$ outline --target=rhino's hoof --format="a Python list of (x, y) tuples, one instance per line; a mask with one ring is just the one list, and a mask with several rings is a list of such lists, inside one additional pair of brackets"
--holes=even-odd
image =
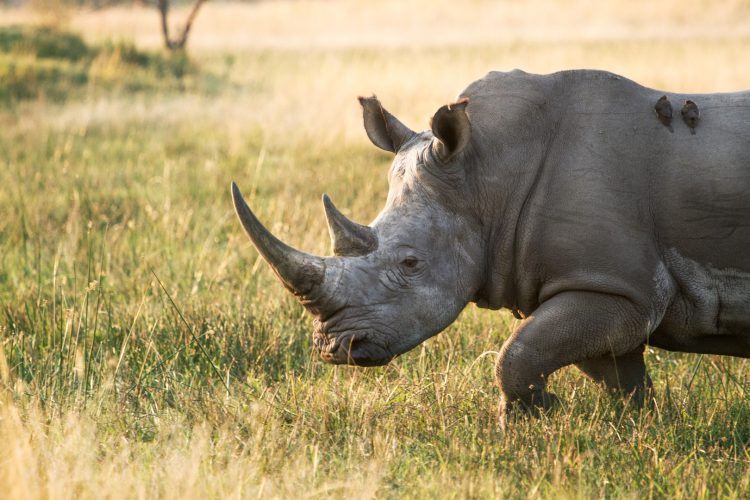
[(635, 409), (648, 409), (653, 408), (655, 401), (655, 394), (651, 385), (640, 385), (629, 390), (615, 389), (610, 389), (609, 392), (611, 396), (622, 401), (626, 405)]
[(519, 417), (533, 416), (537, 417), (542, 413), (552, 410), (560, 405), (560, 400), (555, 394), (544, 391), (537, 391), (524, 398), (509, 400), (502, 396), (499, 406), (498, 417), (500, 428), (505, 431), (508, 422)]

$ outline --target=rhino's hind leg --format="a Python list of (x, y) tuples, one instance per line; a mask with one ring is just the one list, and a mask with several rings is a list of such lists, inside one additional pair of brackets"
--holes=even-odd
[(546, 390), (546, 381), (549, 375), (564, 366), (607, 356), (623, 357), (632, 352), (645, 342), (649, 324), (647, 312), (638, 308), (624, 297), (590, 292), (572, 291), (557, 294), (543, 303), (526, 319), (503, 345), (496, 367), (496, 376), (502, 395), (500, 405), (500, 423), (504, 426), (509, 412), (547, 409), (554, 405), (557, 398)]
[(627, 398), (630, 402), (638, 407), (642, 406), (652, 388), (652, 382), (647, 372), (643, 356), (645, 345), (641, 346), (632, 352), (617, 356), (610, 354), (576, 363), (577, 367), (594, 381), (603, 385), (613, 394)]

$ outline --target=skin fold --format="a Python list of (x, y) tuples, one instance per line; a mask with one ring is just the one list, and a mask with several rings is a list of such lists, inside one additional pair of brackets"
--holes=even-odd
[[(375, 97), (360, 98), (366, 133), (375, 146), (396, 154), (389, 172), (389, 192), (384, 209), (368, 227), (346, 219), (326, 196), (323, 200), (336, 256), (319, 258), (288, 247), (271, 235), (253, 215), (235, 184), (232, 189), (236, 210), (252, 242), (282, 280), (314, 317), (313, 344), (325, 361), (338, 364), (382, 365), (448, 327), (469, 302), (491, 309), (510, 308), (522, 321), (503, 346), (495, 370), (501, 393), (501, 424), (512, 411), (533, 411), (553, 406), (557, 398), (545, 389), (549, 375), (571, 364), (608, 389), (640, 405), (651, 385), (642, 357), (646, 344), (670, 350), (750, 357), (750, 173), (750, 93), (676, 94), (649, 89), (608, 72), (581, 70), (534, 76), (517, 70), (509, 73), (492, 72), (469, 86), (455, 103), (439, 108), (426, 131), (414, 132), (383, 108)], [(665, 119), (667, 105), (689, 110), (684, 120)]]

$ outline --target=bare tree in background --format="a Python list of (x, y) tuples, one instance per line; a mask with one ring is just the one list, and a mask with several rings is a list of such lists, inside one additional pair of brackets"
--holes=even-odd
[(178, 37), (173, 39), (170, 35), (169, 24), (168, 25), (169, 0), (157, 0), (157, 7), (160, 12), (163, 37), (166, 48), (172, 51), (183, 50), (186, 44), (190, 30), (200, 8), (207, 0), (197, 0), (193, 6)]

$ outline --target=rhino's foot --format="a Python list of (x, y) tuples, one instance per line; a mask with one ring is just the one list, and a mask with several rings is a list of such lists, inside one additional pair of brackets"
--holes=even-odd
[(621, 401), (627, 405), (637, 408), (641, 408), (650, 404), (653, 400), (653, 389), (651, 385), (642, 384), (638, 386), (627, 389), (608, 387), (605, 388), (608, 394), (612, 397)]
[(648, 383), (636, 387), (629, 391), (614, 389), (609, 389), (608, 391), (612, 397), (619, 399), (629, 406), (636, 409), (647, 408), (651, 408), (654, 403), (654, 396), (653, 389), (649, 378)]
[(631, 352), (618, 356), (607, 355), (575, 363), (578, 368), (596, 382), (604, 386), (611, 396), (622, 399), (627, 403), (637, 408), (641, 408), (652, 399), (652, 382), (646, 370), (643, 357), (644, 345)]
[[(510, 413), (517, 413), (515, 400), (519, 400), (520, 406), (526, 413), (551, 408), (558, 399), (544, 390), (548, 377), (561, 367), (587, 360), (600, 360), (591, 368), (596, 368), (595, 378), (612, 387), (625, 388), (627, 393), (645, 383), (645, 372), (641, 352), (637, 348), (643, 344), (651, 321), (647, 310), (624, 296), (584, 291), (569, 291), (555, 294), (544, 302), (524, 320), (503, 345), (495, 367), (496, 380), (507, 402), (501, 404), (501, 423), (507, 421)], [(620, 363), (606, 361), (608, 355), (620, 358)], [(640, 394), (637, 399), (644, 399)]]
[(499, 404), (498, 417), (501, 429), (505, 430), (508, 421), (529, 416), (536, 417), (559, 406), (560, 402), (559, 398), (553, 393), (542, 390), (534, 391), (522, 398), (518, 398), (511, 400), (505, 397), (502, 397)]

